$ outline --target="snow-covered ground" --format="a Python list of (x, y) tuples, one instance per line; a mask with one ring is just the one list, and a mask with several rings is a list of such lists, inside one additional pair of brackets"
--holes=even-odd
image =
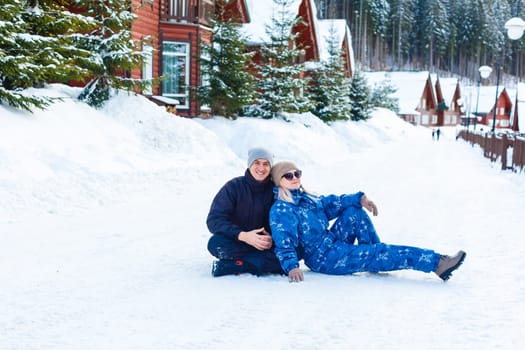
[[(455, 140), (455, 129), (445, 129), (440, 142), (432, 141), (430, 130), (405, 124), (388, 111), (378, 110), (368, 122), (337, 122), (329, 127), (310, 115), (290, 116), (288, 120), (238, 119), (188, 120), (172, 116), (143, 98), (120, 94), (98, 112), (74, 100), (78, 90), (56, 84), (44, 93), (64, 97), (64, 102), (53, 105), (47, 112), (23, 113), (0, 105), (0, 350), (76, 349), (405, 349), (519, 349), (525, 346), (522, 330), (525, 323), (525, 250), (523, 243), (525, 200), (525, 175), (503, 172), (467, 143)], [(272, 149), (277, 160), (292, 159), (304, 169), (303, 184), (320, 193), (351, 193), (362, 190), (379, 205), (379, 216), (373, 219), (384, 242), (420, 246), (450, 254), (464, 248), (469, 256), (447, 284), (434, 275), (405, 271), (376, 275), (327, 276), (306, 271), (304, 283), (290, 284), (284, 276), (255, 277), (248, 275), (212, 278), (210, 274), (212, 258), (205, 249), (209, 234), (204, 223), (211, 200), (223, 182), (245, 172), (247, 148), (261, 145)]]

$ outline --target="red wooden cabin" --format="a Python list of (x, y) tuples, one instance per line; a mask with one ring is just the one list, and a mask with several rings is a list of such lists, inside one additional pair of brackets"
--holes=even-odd
[(149, 91), (143, 91), (143, 94), (150, 96), (155, 101), (160, 104), (176, 103), (177, 115), (186, 116), (196, 116), (207, 111), (201, 111), (194, 97), (191, 93), (191, 87), (199, 86), (201, 82), (199, 58), (201, 41), (208, 44), (211, 40), (211, 33), (210, 20), (214, 14), (215, 0), (133, 0), (133, 8), (139, 18), (132, 24), (133, 39), (141, 43), (143, 50), (152, 52), (151, 59), (146, 61), (141, 69), (132, 72), (132, 78), (157, 78), (164, 75), (163, 80)]
[(438, 105), (436, 99), (435, 93), (430, 73), (425, 83), (418, 107), (416, 109), (420, 114), (420, 119), (418, 124), (426, 126), (438, 126)]
[[(132, 24), (133, 39), (140, 44), (141, 49), (152, 53), (151, 58), (145, 61), (143, 67), (132, 72), (132, 78), (153, 78), (164, 77), (160, 84), (142, 93), (160, 104), (176, 104), (177, 114), (189, 117), (206, 115), (209, 111), (200, 107), (191, 92), (191, 88), (201, 86), (202, 80), (199, 59), (201, 55), (200, 48), (202, 43), (211, 43), (211, 28), (210, 19), (214, 16), (216, 5), (219, 1), (225, 1), (225, 15), (249, 27), (270, 19), (260, 13), (258, 7), (270, 4), (273, 0), (137, 0), (133, 0), (133, 9), (139, 18)], [(300, 58), (300, 62), (316, 62), (320, 61), (319, 36), (319, 22), (314, 0), (295, 0), (291, 9), (304, 20), (292, 29), (299, 35), (295, 43), (290, 43), (306, 50), (304, 56)], [(353, 65), (350, 33), (346, 25), (346, 31), (342, 44), (347, 75), (351, 76)], [(257, 42), (256, 38), (249, 43), (251, 49), (256, 50), (264, 41)], [(264, 26), (256, 28), (258, 34), (264, 32)], [(258, 58), (256, 54), (253, 62), (258, 63)]]
[[(511, 127), (510, 118), (511, 120), (511, 113), (513, 105), (510, 97), (505, 88), (499, 94), (496, 105), (496, 128), (503, 128), (503, 129)], [(494, 107), (492, 107), (488, 114), (483, 115), (481, 123), (486, 125), (492, 129), (494, 118)]]

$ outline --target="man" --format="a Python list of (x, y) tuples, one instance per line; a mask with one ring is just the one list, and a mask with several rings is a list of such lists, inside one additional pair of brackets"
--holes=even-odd
[(220, 189), (213, 200), (207, 219), (208, 230), (213, 234), (208, 243), (208, 251), (220, 260), (213, 262), (212, 275), (216, 277), (225, 275), (247, 273), (258, 275), (269, 273), (282, 273), (281, 266), (275, 255), (269, 225), (269, 211), (273, 201), (273, 184), (270, 178), (270, 172), (273, 161), (273, 155), (267, 150), (263, 148), (254, 148), (249, 150), (247, 166), (244, 176), (237, 177), (230, 180)]

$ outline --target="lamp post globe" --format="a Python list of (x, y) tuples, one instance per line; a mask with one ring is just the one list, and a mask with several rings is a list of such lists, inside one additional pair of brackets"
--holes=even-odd
[(516, 40), (520, 39), (523, 35), (525, 28), (525, 21), (518, 17), (513, 17), (505, 23), (505, 28), (507, 32), (508, 37), (512, 40)]
[(481, 66), (479, 69), (479, 71), (481, 78), (486, 79), (489, 77), (492, 71), (492, 68), (488, 66), (484, 65), (486, 66)]

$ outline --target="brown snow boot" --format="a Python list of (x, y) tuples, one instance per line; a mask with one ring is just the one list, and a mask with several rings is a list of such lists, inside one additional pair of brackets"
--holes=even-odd
[(443, 255), (440, 256), (440, 260), (437, 268), (434, 272), (444, 281), (447, 281), (451, 276), (453, 271), (457, 269), (463, 262), (466, 256), (465, 252), (460, 250), (457, 254), (453, 256)]

